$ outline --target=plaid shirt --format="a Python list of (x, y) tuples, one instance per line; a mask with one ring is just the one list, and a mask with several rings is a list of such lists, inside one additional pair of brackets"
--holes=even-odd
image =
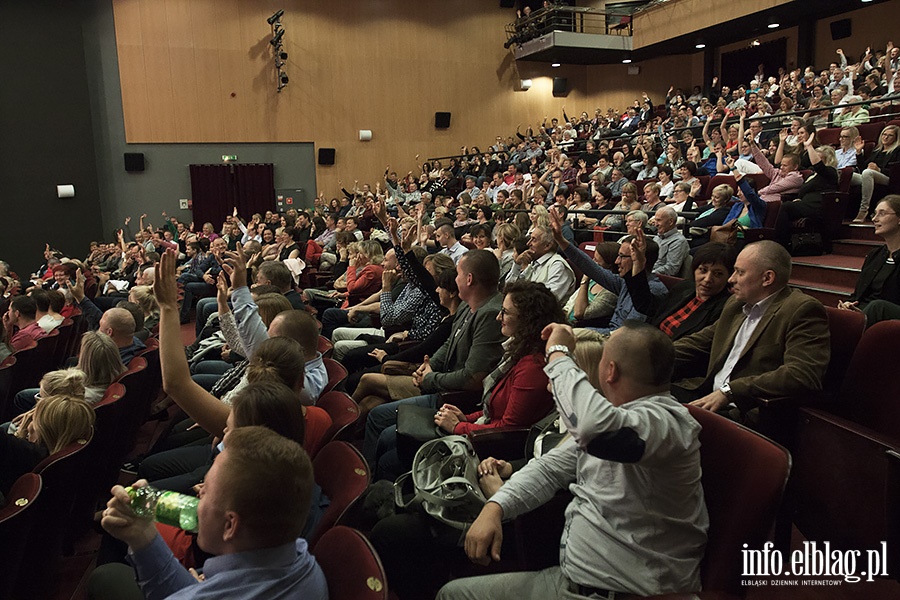
[(696, 296), (692, 299), (680, 309), (661, 322), (659, 327), (668, 337), (673, 337), (675, 333), (683, 324), (706, 300)]

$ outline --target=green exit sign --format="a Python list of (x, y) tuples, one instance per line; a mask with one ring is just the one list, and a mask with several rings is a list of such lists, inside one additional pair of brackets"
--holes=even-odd
[(222, 160), (225, 162), (230, 162), (237, 161), (238, 157), (237, 155), (222, 155)]

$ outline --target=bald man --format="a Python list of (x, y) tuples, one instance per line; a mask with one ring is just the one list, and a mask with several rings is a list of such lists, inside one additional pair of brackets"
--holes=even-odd
[(676, 228), (677, 214), (673, 208), (666, 206), (658, 209), (655, 214), (654, 218), (657, 228), (657, 234), (654, 239), (659, 247), (659, 256), (652, 270), (654, 274), (661, 275), (678, 276), (682, 270), (682, 266), (689, 253), (689, 243), (682, 233)]
[[(594, 389), (571, 357), (576, 340), (569, 326), (554, 324), (543, 330), (548, 361), (546, 369), (560, 415), (572, 436), (556, 448), (529, 463), (492, 496), (466, 535), (465, 552), (476, 564), (501, 560), (502, 520), (512, 519), (550, 500), (558, 490), (568, 487), (577, 498), (566, 511), (566, 523), (560, 543), (560, 565), (536, 572), (507, 573), (455, 580), (443, 587), (438, 599), (506, 599), (517, 600), (571, 597), (617, 597), (621, 594), (651, 595), (700, 590), (700, 562), (704, 552), (708, 519), (700, 480), (699, 425), (668, 391), (675, 356), (671, 340), (657, 328), (630, 320), (610, 335), (599, 364), (601, 391)], [(653, 569), (634, 569), (635, 565), (651, 565)]]
[(146, 347), (135, 335), (135, 321), (131, 313), (123, 308), (115, 307), (104, 312), (99, 321), (98, 330), (112, 338), (119, 350), (122, 362), (127, 366), (136, 353)]

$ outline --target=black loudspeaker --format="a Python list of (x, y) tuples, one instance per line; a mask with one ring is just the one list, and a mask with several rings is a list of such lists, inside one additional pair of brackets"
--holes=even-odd
[(435, 112), (435, 127), (441, 129), (445, 129), (450, 127), (451, 116), (451, 112)]
[(335, 148), (319, 148), (318, 153), (318, 165), (333, 165), (335, 162)]
[(559, 77), (553, 77), (553, 88), (552, 95), (555, 97), (565, 97), (568, 93), (568, 85), (567, 78)]
[(124, 160), (125, 170), (128, 172), (143, 172), (145, 169), (144, 153), (124, 153)]
[(830, 23), (832, 40), (838, 40), (851, 37), (851, 19), (841, 19)]

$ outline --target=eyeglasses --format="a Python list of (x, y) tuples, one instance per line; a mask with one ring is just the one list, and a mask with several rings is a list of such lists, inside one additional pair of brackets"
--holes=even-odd
[(631, 259), (631, 255), (629, 254), (624, 254), (620, 253), (616, 256), (620, 259)]
[(513, 317), (518, 316), (514, 313), (503, 307), (502, 306), (499, 312), (499, 315), (501, 319), (508, 317), (506, 316)]
[(897, 214), (896, 212), (890, 211), (877, 211), (873, 214), (875, 218), (882, 218), (891, 215), (896, 216)]

